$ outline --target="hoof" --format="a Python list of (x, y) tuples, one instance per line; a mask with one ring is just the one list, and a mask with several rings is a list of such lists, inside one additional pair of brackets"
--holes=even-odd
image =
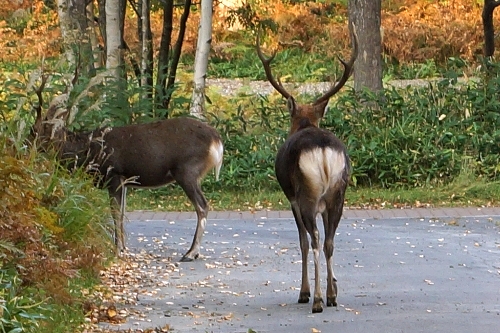
[(188, 254), (186, 254), (181, 258), (180, 262), (191, 262), (198, 258), (199, 256), (199, 254), (194, 255), (193, 257)]
[(189, 257), (183, 256), (180, 260), (180, 262), (191, 262), (195, 259)]
[(330, 307), (334, 306), (335, 308), (337, 305), (336, 298), (334, 297), (330, 298), (327, 298), (327, 306)]
[(315, 298), (313, 303), (312, 312), (313, 313), (319, 313), (323, 312), (323, 302), (322, 298)]
[(119, 249), (118, 250), (117, 248), (115, 252), (117, 257), (117, 258), (121, 259), (125, 257), (126, 252), (126, 248), (124, 247)]
[(321, 313), (323, 312), (323, 308), (321, 304), (318, 306), (313, 306), (312, 311), (312, 313)]
[(310, 294), (309, 292), (303, 292), (305, 293), (300, 293), (299, 296), (298, 303), (307, 303), (309, 302)]

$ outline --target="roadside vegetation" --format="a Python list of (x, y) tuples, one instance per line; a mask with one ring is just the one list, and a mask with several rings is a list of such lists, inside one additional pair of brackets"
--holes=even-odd
[[(471, 1), (383, 0), (385, 80), (434, 78), (431, 84), (418, 87), (388, 88), (379, 96), (368, 94), (357, 95), (347, 87), (332, 101), (322, 126), (331, 130), (346, 143), (353, 164), (352, 181), (346, 195), (346, 206), (353, 208), (391, 208), (446, 206), (494, 206), (500, 204), (500, 103), (498, 93), (500, 66), (481, 60), (482, 30), (480, 19), (482, 2)], [(30, 10), (15, 16), (12, 1), (0, 0), (0, 245), (0, 332), (79, 332), (90, 318), (88, 301), (107, 292), (95, 289), (101, 269), (113, 260), (107, 193), (94, 187), (91, 179), (82, 171), (70, 173), (58, 165), (51, 153), (39, 153), (27, 140), (35, 116), (33, 110), (38, 101), (34, 92), (38, 82), (34, 71), (42, 67), (53, 76), (43, 93), (45, 104), (64, 91), (69, 70), (58, 61), (60, 39), (54, 10), (35, 0)], [(261, 96), (250, 94), (244, 89), (234, 96), (228, 97), (213, 89), (208, 92), (209, 101), (207, 119), (221, 134), (225, 143), (225, 158), (220, 181), (210, 175), (204, 181), (203, 188), (213, 210), (289, 209), (274, 175), (274, 156), (287, 135), (288, 119), (283, 100), (276, 94)], [(265, 46), (269, 51), (282, 44), (273, 66), (283, 82), (309, 82), (332, 81), (338, 72), (337, 54), (344, 56), (349, 53), (346, 25), (346, 1), (297, 4), (293, 2), (270, 2), (258, 15), (272, 14), (278, 24), (289, 23), (279, 34), (265, 36)], [(214, 50), (210, 61), (209, 76), (213, 78), (238, 78), (244, 81), (264, 79), (264, 72), (255, 54), (253, 33), (245, 30), (229, 30), (220, 18), (214, 26)], [(103, 124), (123, 124), (133, 119), (137, 122), (152, 120), (152, 116), (143, 114), (140, 88), (131, 80), (132, 88), (124, 98), (129, 114), (123, 116), (122, 105), (108, 105), (97, 113), (79, 115), (72, 127), (91, 129)], [(174, 185), (160, 189), (130, 191), (128, 209), (194, 210), (182, 191)], [(184, 115), (188, 109), (197, 22), (194, 14), (189, 28), (171, 116)], [(91, 91), (75, 105), (86, 109), (94, 102)], [(74, 92), (82, 92), (89, 80), (82, 77)], [(127, 29), (133, 31), (135, 19), (130, 18)], [(139, 46), (129, 35), (131, 50)], [(310, 100), (312, 96), (300, 95), (299, 100)]]
[(35, 149), (14, 146), (7, 136), (1, 135), (0, 140), (0, 325), (0, 332), (76, 332), (84, 321), (82, 309), (82, 289), (98, 281), (100, 269), (109, 261), (112, 247), (109, 236), (107, 225), (108, 200), (105, 193), (96, 189), (88, 178), (82, 174), (72, 175), (62, 169), (51, 159), (38, 154)]

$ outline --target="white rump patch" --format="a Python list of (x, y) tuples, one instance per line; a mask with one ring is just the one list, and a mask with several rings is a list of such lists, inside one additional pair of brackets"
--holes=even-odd
[(308, 181), (308, 186), (317, 198), (323, 197), (328, 190), (336, 187), (341, 180), (346, 164), (345, 156), (342, 151), (338, 151), (329, 147), (324, 148), (316, 148), (312, 150), (301, 153), (299, 160), (299, 168)]
[(216, 180), (219, 180), (219, 176), (223, 160), (223, 145), (221, 141), (215, 141), (211, 143), (210, 150), (209, 149), (210, 155), (211, 163), (215, 168), (215, 176)]

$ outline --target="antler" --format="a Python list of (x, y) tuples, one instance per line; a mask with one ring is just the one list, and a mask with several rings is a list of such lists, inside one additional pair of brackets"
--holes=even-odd
[(324, 94), (315, 101), (312, 105), (318, 105), (327, 101), (334, 95), (344, 86), (351, 74), (353, 66), (358, 54), (358, 40), (356, 30), (353, 23), (352, 36), (354, 45), (352, 50), (350, 59), (348, 63), (347, 63), (338, 56), (339, 60), (344, 67), (344, 72), (342, 76), (339, 81), (335, 84)]
[(43, 98), (42, 94), (46, 84), (48, 76), (47, 75), (43, 73), (43, 69), (42, 68), (41, 81), (40, 86), (36, 88), (35, 86), (34, 91), (37, 96), (38, 100), (38, 105), (34, 107), (34, 111), (36, 112), (36, 117), (35, 122), (33, 127), (35, 130), (35, 132), (39, 132), (41, 130), (42, 122), (42, 116)]
[(277, 82), (274, 78), (271, 71), (270, 65), (276, 54), (276, 50), (271, 57), (267, 58), (264, 56), (260, 47), (260, 33), (257, 33), (256, 49), (259, 58), (263, 64), (267, 79), (274, 88), (286, 99), (290, 98), (291, 94), (287, 92), (279, 80), (279, 78)]

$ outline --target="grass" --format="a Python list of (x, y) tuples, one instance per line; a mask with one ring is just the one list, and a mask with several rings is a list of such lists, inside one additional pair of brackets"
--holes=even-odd
[[(229, 190), (227, 191), (219, 190), (212, 192), (205, 190), (205, 195), (210, 204), (210, 209), (220, 211), (228, 210), (233, 211), (247, 211), (267, 209), (272, 210), (280, 210), (287, 209), (288, 205), (284, 196), (281, 192), (264, 189), (253, 191), (241, 191)], [(128, 191), (129, 195), (127, 201), (127, 210), (145, 210), (168, 211), (190, 211), (194, 210), (193, 206), (189, 201), (180, 187), (176, 185), (170, 185), (163, 188), (150, 190), (134, 189)]]
[(408, 189), (383, 189), (379, 188), (367, 189), (352, 189), (347, 193), (346, 206), (357, 208), (377, 209), (392, 208), (438, 207), (498, 206), (500, 203), (500, 182), (479, 182), (462, 186), (455, 182), (448, 185), (437, 187), (423, 187)]
[[(480, 179), (474, 179), (464, 176), (458, 178), (450, 184), (439, 186), (426, 186), (422, 187), (389, 189), (377, 187), (369, 188), (349, 187), (346, 193), (345, 206), (354, 209), (378, 209), (428, 207), (439, 207), (496, 206), (500, 205), (500, 182), (490, 182)], [(212, 192), (205, 190), (205, 194), (210, 203), (211, 210), (218, 211), (225, 211), (288, 210), (290, 206), (282, 192), (264, 189), (248, 190), (243, 191), (229, 190), (219, 190)], [(144, 190), (136, 189), (129, 191), (127, 210), (183, 211), (194, 211), (193, 207), (180, 188), (174, 184), (163, 188), (152, 190)]]

